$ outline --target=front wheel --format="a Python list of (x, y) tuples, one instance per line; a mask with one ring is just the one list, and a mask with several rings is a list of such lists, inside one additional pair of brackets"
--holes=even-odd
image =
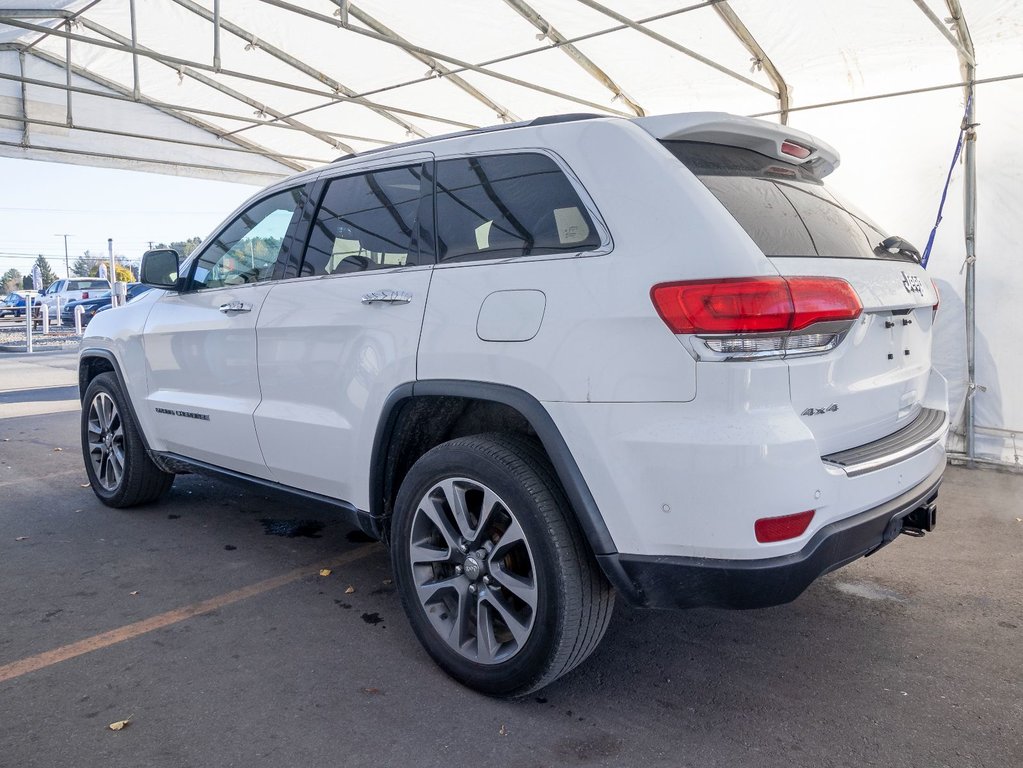
[(154, 501), (169, 489), (175, 474), (163, 472), (155, 465), (148, 455), (123, 393), (114, 374), (106, 371), (96, 376), (87, 387), (83, 405), (81, 423), (81, 440), (86, 469), (93, 492), (107, 506), (121, 508), (134, 506)]
[(613, 607), (613, 591), (594, 560), (546, 457), (534, 442), (509, 435), (482, 435), (453, 440), (434, 448), (417, 461), (403, 482), (396, 501), (391, 540), (392, 563), (403, 605), (418, 638), (436, 662), (456, 680), (483, 693), (498, 696), (522, 696), (543, 687), (578, 665), (595, 649), (608, 625)]

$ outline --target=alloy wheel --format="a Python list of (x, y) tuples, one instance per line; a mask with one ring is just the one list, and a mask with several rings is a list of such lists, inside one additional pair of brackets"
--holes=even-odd
[(98, 392), (89, 405), (87, 442), (88, 446), (88, 455), (96, 478), (105, 491), (116, 491), (120, 484), (124, 474), (125, 462), (125, 445), (124, 426), (118, 409), (113, 399), (105, 392)]
[(533, 555), (522, 528), (513, 511), (494, 491), (477, 481), (461, 478), (447, 478), (434, 485), (421, 499), (414, 514), (409, 543), (410, 564), (417, 597), (433, 628), (449, 647), (468, 660), (485, 666), (503, 663), (521, 651), (531, 635), (537, 611), (538, 587)]

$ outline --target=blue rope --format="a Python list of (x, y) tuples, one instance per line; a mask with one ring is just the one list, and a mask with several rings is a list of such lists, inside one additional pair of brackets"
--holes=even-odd
[(973, 96), (971, 93), (967, 101), (957, 143), (941, 196), (935, 223), (931, 231), (921, 259), (921, 265), (926, 269), (938, 227), (943, 219), (943, 210), (952, 175), (961, 153), (966, 132), (969, 127), (967, 121)]

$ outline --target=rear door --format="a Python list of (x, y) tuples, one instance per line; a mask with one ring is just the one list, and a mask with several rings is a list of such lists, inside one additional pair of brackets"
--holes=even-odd
[(669, 141), (664, 144), (707, 186), (784, 276), (837, 277), (845, 280), (856, 290), (864, 311), (836, 348), (824, 354), (787, 355), (792, 405), (815, 436), (822, 455), (857, 446), (888, 435), (912, 421), (920, 413), (931, 368), (931, 331), (937, 296), (911, 245), (884, 232), (877, 224), (829, 191), (813, 169), (777, 160), (748, 149), (685, 141)]
[(416, 380), (416, 356), (433, 263), (432, 155), (420, 153), (384, 164), (369, 165), (320, 182), (309, 205), (307, 234), (297, 246), (285, 279), (275, 284), (267, 297), (256, 329), (262, 401), (255, 413), (255, 427), (265, 460), (276, 481), (349, 502), (367, 510), (369, 457), (383, 405), (395, 387)]
[(286, 250), (289, 235), (306, 201), (304, 186), (277, 192), (250, 206), (219, 231), (186, 267), (190, 276), (186, 291), (161, 295), (148, 316), (144, 337), (148, 387), (147, 406), (169, 451), (257, 477), (270, 477), (258, 445), (252, 416), (261, 398), (256, 363), (256, 322), (269, 290), (278, 259)]

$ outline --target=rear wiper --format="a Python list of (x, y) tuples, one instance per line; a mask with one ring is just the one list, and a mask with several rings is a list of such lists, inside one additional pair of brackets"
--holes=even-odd
[(918, 263), (921, 263), (921, 255), (917, 248), (903, 238), (897, 235), (886, 238), (874, 247), (874, 252), (880, 256), (908, 256)]

